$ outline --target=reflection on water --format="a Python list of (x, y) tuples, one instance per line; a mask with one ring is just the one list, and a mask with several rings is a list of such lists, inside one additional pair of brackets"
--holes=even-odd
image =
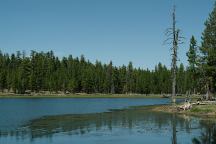
[(202, 131), (200, 135), (201, 136), (195, 137), (194, 137), (192, 141), (193, 141), (193, 144), (216, 144), (216, 125), (210, 121), (200, 121), (200, 126), (201, 124)]
[(76, 99), (70, 98), (71, 99), (65, 98), (40, 98), (38, 99), (0, 99), (0, 129), (7, 129), (13, 130), (31, 120), (39, 118), (45, 116), (62, 115), (69, 114), (79, 114), (96, 113), (100, 113), (105, 112), (110, 110), (108, 109), (121, 109), (133, 106), (153, 105), (160, 104), (165, 104), (169, 103), (169, 99), (145, 99), (129, 98), (131, 99), (125, 98), (114, 98), (116, 99), (108, 98), (74, 98)]
[[(16, 139), (11, 142), (30, 143), (58, 143), (64, 141), (64, 143), (86, 143), (90, 144), (101, 143), (110, 143), (108, 144), (119, 143), (125, 144), (134, 143), (170, 143), (175, 144), (179, 143), (208, 144), (216, 144), (216, 126), (214, 122), (210, 120), (203, 120), (198, 118), (181, 115), (161, 113), (151, 112), (146, 109), (140, 109), (132, 109), (118, 110), (110, 112), (87, 114), (62, 115), (48, 116), (32, 120), (15, 130), (0, 131), (0, 142), (10, 143), (12, 138)], [(47, 141), (48, 138), (51, 141)]]
[(172, 144), (177, 144), (177, 138), (176, 131), (177, 133), (176, 129), (176, 125), (177, 121), (176, 122), (177, 118), (175, 113), (173, 113), (172, 116), (172, 121), (171, 119), (172, 127)]
[[(90, 132), (96, 130), (94, 131), (105, 130), (112, 131), (112, 129), (118, 127), (131, 129), (136, 128), (138, 133), (143, 133), (148, 131), (161, 130), (168, 128), (171, 116), (166, 114), (159, 113), (155, 114), (141, 110), (117, 110), (117, 111), (101, 113), (92, 114), (78, 115), (71, 115), (51, 116), (43, 117), (39, 119), (32, 120), (26, 125), (22, 127), (12, 135), (22, 136), (24, 134), (30, 134), (33, 139), (39, 137), (47, 136), (50, 137), (54, 134), (63, 132), (72, 135), (82, 135)], [(180, 123), (184, 122), (179, 120)], [(10, 134), (14, 133), (12, 131)]]

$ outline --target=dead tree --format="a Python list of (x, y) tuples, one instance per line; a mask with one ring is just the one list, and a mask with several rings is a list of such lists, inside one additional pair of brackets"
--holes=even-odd
[(171, 55), (172, 57), (171, 69), (172, 73), (172, 92), (171, 99), (172, 103), (175, 103), (176, 99), (176, 81), (177, 65), (178, 56), (177, 53), (178, 55), (177, 49), (178, 51), (178, 45), (182, 43), (182, 39), (184, 38), (179, 36), (180, 32), (180, 29), (177, 29), (176, 26), (176, 20), (175, 7), (174, 5), (172, 16), (172, 28), (168, 28), (166, 31), (165, 35), (168, 37), (165, 41), (165, 45), (166, 44), (172, 45), (171, 49), (172, 53)]

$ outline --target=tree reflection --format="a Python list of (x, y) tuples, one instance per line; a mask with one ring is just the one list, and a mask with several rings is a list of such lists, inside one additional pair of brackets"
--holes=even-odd
[[(87, 114), (66, 115), (48, 116), (33, 120), (15, 130), (0, 130), (0, 138), (3, 137), (12, 136), (21, 139), (30, 138), (33, 142), (34, 139), (43, 137), (52, 138), (56, 134), (60, 133), (64, 133), (64, 135), (84, 135), (93, 132), (101, 133), (106, 132), (113, 132), (114, 129), (120, 129), (131, 131), (137, 133), (135, 134), (144, 135), (147, 133), (157, 134), (160, 135), (166, 132), (171, 135), (172, 139), (169, 142), (173, 144), (177, 144), (177, 138), (179, 129), (184, 131), (184, 132), (189, 134), (192, 130), (191, 125), (194, 126), (194, 122), (190, 120), (189, 116), (178, 115), (174, 113), (173, 114), (153, 112), (148, 110), (148, 108), (136, 108), (134, 109), (114, 110), (110, 112)], [(193, 144), (216, 144), (216, 129), (215, 124), (205, 121), (197, 122), (195, 127), (200, 127), (201, 132), (202, 130), (201, 136), (193, 139)]]
[[(137, 132), (142, 133), (150, 131), (148, 130), (153, 130), (158, 133), (166, 128), (167, 130), (170, 126), (169, 125), (170, 119), (172, 119), (172, 115), (164, 113), (154, 113), (145, 109), (126, 109), (124, 110), (115, 110), (111, 112), (99, 113), (92, 114), (70, 115), (48, 116), (33, 120), (16, 130), (12, 131), (0, 131), (0, 137), (9, 135), (18, 136), (27, 136), (27, 135), (33, 139), (40, 137), (52, 137), (54, 134), (63, 132), (72, 135), (82, 135), (88, 133), (92, 131), (100, 131), (98, 130), (107, 131), (111, 131), (115, 128), (137, 129)], [(178, 119), (178, 122), (181, 126), (182, 121), (181, 119)]]
[(172, 127), (172, 144), (177, 144), (177, 138), (176, 131), (177, 133), (176, 126), (176, 122), (177, 118), (176, 117), (176, 113), (173, 113), (172, 116), (172, 121), (171, 119)]
[(202, 129), (201, 135), (199, 137), (195, 138), (194, 137), (192, 141), (193, 143), (194, 144), (216, 144), (216, 127), (215, 123), (209, 120), (202, 120), (201, 122), (200, 120), (200, 125)]

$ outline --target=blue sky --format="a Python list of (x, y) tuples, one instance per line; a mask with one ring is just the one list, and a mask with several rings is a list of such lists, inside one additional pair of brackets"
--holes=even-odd
[[(71, 54), (75, 57), (84, 54), (86, 58), (93, 62), (97, 59), (107, 64), (111, 59), (115, 65), (119, 66), (124, 64), (127, 65), (129, 61), (132, 61), (135, 67), (148, 68), (153, 69), (158, 62), (161, 62), (167, 66), (170, 66), (170, 50), (168, 45), (163, 45), (163, 42), (166, 38), (164, 34), (166, 28), (171, 27), (171, 13), (174, 0), (0, 0), (0, 49), (4, 52), (12, 53), (19, 50), (28, 53), (32, 50), (41, 51), (46, 51), (53, 50), (56, 55), (60, 57)], [(183, 36), (186, 38), (185, 43), (179, 47), (179, 58), (182, 63), (187, 64), (187, 58), (185, 53), (188, 50), (189, 40), (192, 34), (200, 41), (201, 34), (204, 28), (204, 23), (213, 8), (214, 0), (175, 0), (177, 7), (177, 25), (182, 31)]]

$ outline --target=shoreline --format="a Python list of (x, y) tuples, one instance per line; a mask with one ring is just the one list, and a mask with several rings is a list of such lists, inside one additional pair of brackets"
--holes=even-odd
[[(193, 105), (193, 107), (191, 109), (187, 110), (183, 110), (179, 111), (177, 107), (181, 105), (178, 104), (174, 106), (173, 106), (169, 104), (167, 105), (157, 105), (146, 107), (148, 110), (155, 112), (156, 112), (173, 113), (181, 115), (181, 114), (186, 115), (202, 117), (208, 117), (215, 118), (216, 116), (216, 104), (197, 105)], [(143, 108), (145, 107), (140, 107)]]
[[(28, 99), (47, 98), (115, 98), (129, 98), (134, 99), (132, 98), (149, 99), (147, 98), (155, 99), (160, 98), (167, 99), (171, 99), (169, 98), (163, 98), (162, 95), (157, 95), (149, 94), (151, 95), (133, 94), (82, 94), (84, 93), (78, 94), (36, 94), (32, 95), (24, 94), (26, 95), (16, 94), (0, 93), (0, 99), (6, 99), (4, 98), (13, 99)], [(183, 110), (179, 111), (178, 108), (181, 104), (177, 104), (174, 106), (170, 104), (166, 104), (162, 105), (158, 105), (142, 106), (138, 106), (130, 107), (136, 110), (137, 109), (141, 109), (148, 110), (154, 112), (172, 113), (179, 114), (189, 115), (193, 116), (206, 117), (216, 117), (216, 104), (197, 105), (193, 105), (193, 106), (191, 109), (187, 110)], [(180, 99), (185, 99), (185, 96), (178, 96), (175, 98)], [(196, 99), (200, 97), (195, 96), (197, 97), (192, 97), (192, 99)]]
[[(164, 97), (162, 95), (154, 94), (144, 95), (146, 94), (98, 94), (100, 93), (92, 94), (82, 94), (84, 93), (76, 94), (18, 94), (4, 93), (0, 93), (0, 99), (3, 98), (141, 98), (145, 99), (146, 98), (162, 98)], [(186, 97), (184, 96), (178, 96), (175, 98), (179, 99), (183, 99)], [(165, 99), (171, 99), (169, 98), (163, 98)]]

